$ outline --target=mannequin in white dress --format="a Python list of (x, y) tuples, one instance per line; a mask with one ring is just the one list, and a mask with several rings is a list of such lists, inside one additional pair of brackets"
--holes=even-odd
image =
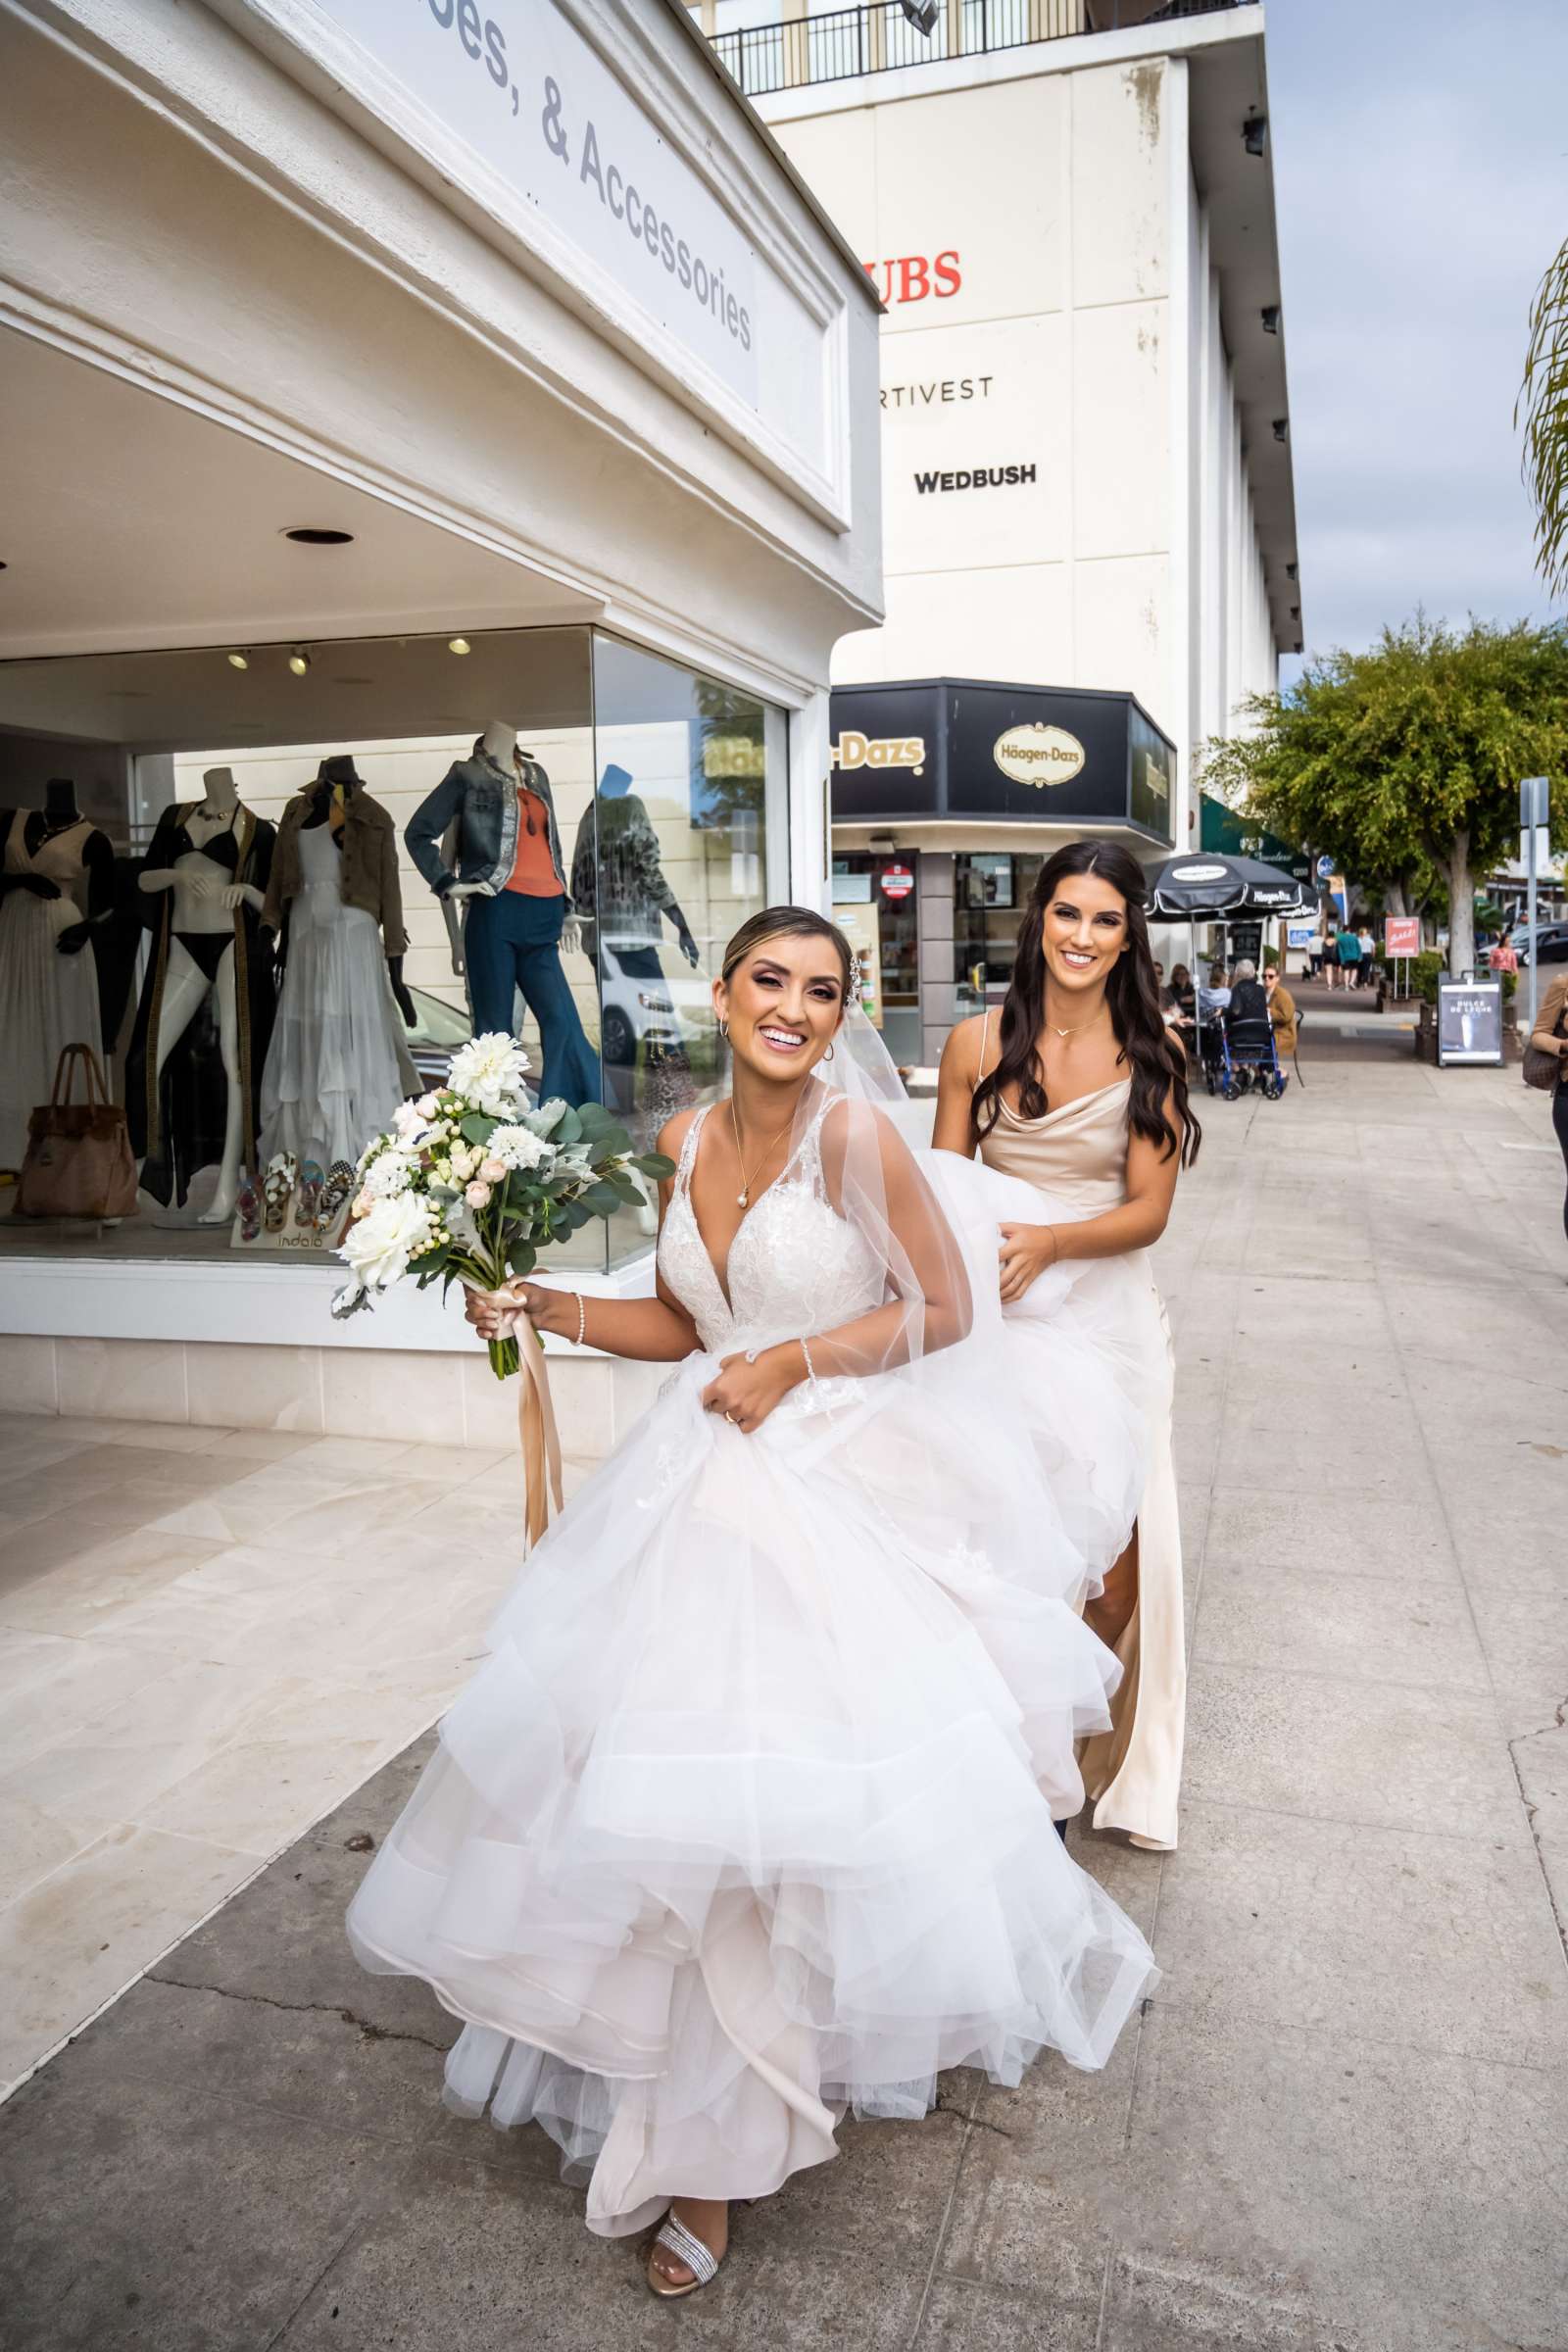
[(96, 968), (87, 942), (86, 918), (103, 910), (112, 888), (113, 856), (108, 839), (80, 814), (71, 780), (50, 781), (44, 809), (13, 809), (4, 822), (3, 863), (0, 867), (0, 1166), (18, 1169), (24, 1154), (30, 1111), (49, 1100), (61, 1052), (68, 1044), (84, 1043), (100, 1055), (101, 1042)]
[(402, 982), (403, 929), (394, 821), (365, 788), (350, 757), (339, 755), (323, 760), (313, 785), (289, 802), (281, 821), (262, 921), (283, 944), (283, 981), (262, 1085), (260, 1155), (264, 1164), (280, 1152), (328, 1172), (336, 1162), (354, 1163), (365, 1144), (388, 1125), (398, 1104), (420, 1088), (403, 1027), (415, 1008)]

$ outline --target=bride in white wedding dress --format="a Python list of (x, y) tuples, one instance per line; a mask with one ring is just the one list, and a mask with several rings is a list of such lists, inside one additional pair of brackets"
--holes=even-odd
[(449, 2103), (504, 2126), (538, 2121), (586, 2185), (589, 2229), (615, 2236), (661, 2223), (646, 2276), (658, 2295), (687, 2294), (712, 2276), (727, 2246), (727, 2201), (771, 2194), (796, 2171), (831, 2158), (842, 2113), (917, 2118), (934, 2103), (938, 2071), (970, 2064), (1011, 2083), (1042, 2048), (1098, 2068), (1156, 1972), (1143, 1937), (1053, 1834), (1081, 1801), (1074, 1738), (1105, 1725), (1118, 1668), (1073, 1608), (1099, 1580), (1057, 1514), (1003, 1372), (993, 1229), (967, 1251), (893, 1122), (853, 1089), (848, 945), (818, 914), (783, 907), (753, 918), (732, 941), (714, 999), (733, 1055), (733, 1095), (668, 1125), (656, 1298), (589, 1301), (525, 1281), (468, 1305), (481, 1330), (516, 1317), (613, 1353), (679, 1364), (654, 1407), (568, 1506), (521, 1569), (474, 1679), (442, 1723), (440, 1747), (355, 1897), (348, 1931), (365, 1967), (423, 1977), (466, 2026), (446, 2064)]

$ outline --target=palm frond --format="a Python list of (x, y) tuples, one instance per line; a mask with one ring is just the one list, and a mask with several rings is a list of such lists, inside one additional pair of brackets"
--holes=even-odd
[(1537, 291), (1530, 313), (1531, 335), (1520, 395), (1515, 410), (1515, 423), (1524, 422), (1523, 476), (1535, 509), (1537, 565), (1552, 596), (1568, 594), (1568, 247), (1566, 243), (1548, 268)]

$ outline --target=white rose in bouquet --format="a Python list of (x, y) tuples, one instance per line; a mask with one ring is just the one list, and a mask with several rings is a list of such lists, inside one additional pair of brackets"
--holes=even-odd
[(350, 1268), (352, 1280), (333, 1303), (334, 1312), (348, 1313), (368, 1292), (384, 1290), (405, 1275), (411, 1261), (428, 1248), (432, 1238), (429, 1206), (423, 1198), (408, 1192), (375, 1200), (366, 1214), (352, 1223), (339, 1252)]
[(452, 1057), (448, 1085), (480, 1110), (494, 1117), (514, 1114), (526, 1103), (526, 1057), (513, 1037), (504, 1033), (487, 1033), (469, 1041)]

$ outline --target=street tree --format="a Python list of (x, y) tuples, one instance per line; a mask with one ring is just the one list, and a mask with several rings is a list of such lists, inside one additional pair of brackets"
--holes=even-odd
[(1314, 657), (1287, 693), (1253, 696), (1245, 709), (1253, 731), (1211, 746), (1204, 775), (1208, 787), (1279, 833), (1333, 855), (1361, 883), (1381, 886), (1392, 910), (1399, 912), (1424, 897), (1423, 870), (1442, 876), (1448, 893), (1451, 971), (1460, 972), (1474, 961), (1474, 884), (1517, 844), (1519, 780), (1530, 773), (1551, 778), (1554, 836), (1568, 830), (1568, 625), (1500, 627), (1473, 619), (1461, 632), (1419, 614), (1366, 650)]

